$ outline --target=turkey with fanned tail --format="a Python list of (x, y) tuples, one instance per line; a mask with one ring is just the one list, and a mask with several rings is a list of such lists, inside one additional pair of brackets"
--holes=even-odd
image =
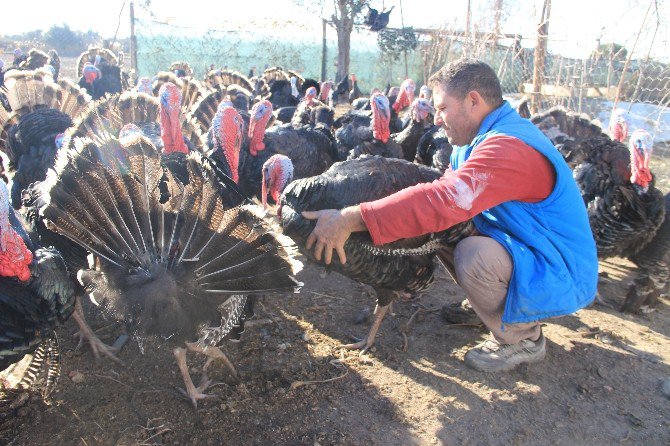
[(16, 209), (21, 208), (21, 194), (31, 183), (44, 180), (47, 171), (53, 164), (58, 149), (56, 141), (58, 135), (72, 125), (74, 118), (91, 107), (91, 98), (82, 90), (71, 84), (63, 83), (63, 86), (54, 82), (50, 74), (42, 70), (34, 71), (13, 71), (7, 74), (6, 80), (7, 96), (13, 112), (6, 110), (0, 105), (0, 147), (9, 157), (9, 170), (14, 170), (11, 192), (12, 205)]
[[(441, 177), (441, 173), (435, 169), (411, 163), (404, 160), (365, 155), (360, 158), (337, 163), (321, 175), (294, 181), (288, 185), (280, 199), (279, 213), (284, 233), (293, 239), (308, 258), (314, 260), (313, 253), (305, 248), (307, 238), (314, 228), (317, 221), (305, 219), (300, 212), (343, 208), (383, 198), (410, 186), (435, 180)], [(418, 292), (427, 288), (433, 280), (435, 254), (441, 247), (452, 246), (465, 237), (474, 233), (474, 224), (469, 220), (439, 233), (425, 235), (376, 247), (367, 232), (353, 233), (344, 246), (347, 260), (345, 264), (334, 262), (330, 265), (331, 269), (359, 282), (372, 286), (377, 294), (376, 318), (366, 339), (346, 347), (368, 350), (374, 342), (376, 333), (392, 299), (399, 294)]]
[[(197, 338), (196, 342), (186, 342), (187, 349), (224, 361), (234, 375), (234, 369), (217, 345), (239, 324), (248, 294), (292, 290), (300, 286), (293, 276), (301, 266), (294, 258), (294, 250), (287, 238), (275, 233), (259, 215), (259, 209), (249, 206), (231, 206), (239, 195), (232, 184), (222, 184), (206, 159), (200, 153), (191, 153), (186, 159), (189, 184), (183, 184), (162, 165), (160, 155), (149, 139), (137, 133), (129, 135), (122, 141), (102, 132), (96, 139), (76, 138), (59, 156), (57, 167), (44, 183), (45, 205), (40, 211), (51, 228), (92, 253), (96, 260), (97, 268), (80, 271), (79, 279), (113, 317), (126, 322), (137, 335), (159, 334), (173, 342)], [(209, 383), (205, 375), (199, 388), (194, 386), (186, 366), (185, 349), (178, 347), (173, 350), (186, 386), (186, 393), (193, 404), (207, 396), (204, 392)]]

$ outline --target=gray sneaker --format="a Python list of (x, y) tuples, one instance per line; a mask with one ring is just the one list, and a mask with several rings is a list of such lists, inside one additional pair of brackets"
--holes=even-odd
[(541, 334), (539, 339), (535, 341), (529, 339), (523, 340), (516, 344), (502, 344), (494, 340), (488, 340), (478, 345), (466, 353), (464, 361), (470, 367), (480, 371), (491, 372), (508, 371), (523, 363), (532, 363), (540, 361), (545, 358), (546, 353), (544, 336)]

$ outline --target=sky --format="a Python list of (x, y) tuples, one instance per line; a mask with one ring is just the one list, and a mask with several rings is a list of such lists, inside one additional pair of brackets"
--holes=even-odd
[[(669, 62), (670, 52), (670, 0), (553, 0), (549, 28), (550, 51), (570, 57), (587, 57), (594, 48), (599, 37), (603, 43), (615, 42), (624, 45), (631, 50), (638, 35), (635, 55), (643, 58), (651, 47), (651, 56)], [(285, 38), (308, 37), (321, 39), (321, 16), (329, 16), (331, 12), (327, 9), (322, 12), (318, 7), (307, 10), (298, 6), (291, 0), (250, 0), (248, 8), (231, 7), (233, 1), (189, 0), (151, 0), (151, 11), (159, 20), (186, 27), (180, 31), (196, 33), (200, 30), (236, 27), (259, 32), (263, 29)], [(68, 0), (66, 8), (55, 12), (52, 0), (32, 0), (29, 11), (22, 2), (5, 2), (3, 16), (12, 18), (1, 21), (0, 34), (15, 34), (36, 29), (47, 30), (51, 25), (67, 23), (72, 29), (84, 31), (91, 29), (106, 37), (117, 35), (125, 38), (130, 34), (128, 0), (108, 0), (101, 2), (86, 0)], [(413, 26), (417, 28), (448, 26), (464, 29), (467, 4), (466, 0), (394, 0), (373, 0), (372, 5), (378, 9), (393, 7), (389, 27)], [(506, 33), (518, 33), (530, 39), (524, 41), (524, 46), (533, 46), (542, 0), (504, 0), (504, 23), (502, 31)], [(491, 0), (472, 0), (473, 22), (478, 24), (490, 19)], [(137, 5), (140, 1), (135, 6), (137, 18), (150, 18), (144, 9)], [(373, 33), (361, 33), (363, 40), (375, 41)], [(329, 29), (329, 38), (335, 38), (334, 29)], [(652, 45), (657, 18), (659, 25)], [(326, 0), (327, 7), (332, 8), (332, 2)], [(305, 0), (302, 3), (319, 3)], [(655, 9), (654, 4), (658, 4), (658, 14)]]

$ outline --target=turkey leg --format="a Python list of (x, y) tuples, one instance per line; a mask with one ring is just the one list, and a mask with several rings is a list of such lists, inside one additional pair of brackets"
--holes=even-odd
[(203, 368), (203, 374), (211, 363), (213, 361), (217, 359), (221, 360), (226, 368), (236, 380), (239, 376), (233, 364), (222, 351), (218, 347), (214, 346), (208, 346), (204, 348), (195, 343), (188, 343), (187, 341), (186, 345), (189, 350), (196, 352), (201, 353), (209, 357)]
[(185, 384), (186, 390), (178, 389), (186, 397), (190, 400), (194, 408), (197, 409), (197, 401), (209, 398), (217, 398), (219, 396), (203, 393), (212, 382), (208, 379), (204, 371), (198, 388), (194, 385), (187, 367), (186, 358), (186, 349), (182, 348), (175, 348), (173, 351), (178, 366)]
[(386, 305), (382, 306), (377, 304), (374, 312), (375, 318), (367, 337), (358, 342), (350, 344), (340, 345), (339, 348), (352, 349), (350, 350), (361, 349), (360, 355), (365, 354), (371, 348), (375, 341), (376, 335), (379, 328), (384, 317), (387, 313), (391, 305), (390, 302)]
[(97, 361), (100, 358), (101, 354), (106, 356), (118, 364), (123, 364), (123, 362), (115, 356), (119, 352), (120, 348), (112, 347), (102, 342), (93, 331), (88, 324), (85, 318), (82, 306), (80, 301), (80, 297), (77, 296), (73, 316), (79, 328), (78, 335), (80, 339), (79, 344), (77, 347), (78, 349), (84, 339), (88, 342)]

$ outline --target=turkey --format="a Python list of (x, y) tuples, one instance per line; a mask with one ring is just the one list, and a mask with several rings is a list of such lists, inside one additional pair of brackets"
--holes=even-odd
[(347, 74), (337, 83), (335, 88), (332, 92), (331, 97), (332, 103), (328, 104), (332, 107), (335, 107), (339, 102), (348, 100), (349, 84), (349, 75)]
[(45, 66), (50, 71), (53, 76), (54, 80), (57, 80), (60, 68), (60, 59), (57, 52), (54, 50), (50, 50), (48, 54), (34, 48), (32, 48), (29, 52), (25, 61), (22, 62), (19, 67), (22, 70), (36, 70)]
[(330, 80), (321, 83), (319, 95), (319, 99), (322, 103), (330, 105), (332, 108), (331, 100), (331, 96), (333, 89), (334, 83)]
[(198, 153), (190, 153), (186, 160), (188, 183), (183, 184), (162, 166), (159, 152), (146, 137), (137, 132), (120, 141), (108, 133), (99, 132), (94, 140), (76, 137), (60, 155), (56, 170), (52, 171), (42, 191), (45, 197), (40, 213), (54, 230), (93, 254), (97, 268), (83, 270), (79, 275), (82, 282), (110, 316), (126, 323), (135, 336), (159, 335), (162, 342), (175, 346), (173, 352), (186, 387), (185, 393), (194, 406), (208, 396), (204, 392), (210, 383), (205, 373), (199, 387), (193, 384), (186, 363), (186, 350), (182, 346), (185, 340), (187, 349), (223, 361), (235, 377), (235, 369), (218, 346), (241, 323), (248, 292), (294, 291), (301, 285), (293, 277), (301, 265), (294, 259), (294, 249), (286, 238), (275, 233), (262, 219), (257, 208), (236, 205), (240, 195), (233, 185), (220, 183), (206, 159)]
[(9, 113), (4, 109), (0, 111), (0, 121), (3, 130), (0, 136), (0, 145), (10, 159), (9, 169), (14, 171), (11, 192), (12, 206), (18, 210), (21, 206), (21, 194), (32, 182), (45, 180), (47, 170), (53, 166), (57, 150), (56, 137), (73, 124), (72, 118), (86, 111), (90, 106), (90, 97), (74, 85), (67, 85), (63, 88), (56, 84), (48, 72), (41, 70), (34, 71), (13, 71), (7, 74), (7, 96), (13, 112)]
[[(179, 126), (180, 100), (180, 92), (175, 85), (168, 82), (161, 87), (161, 101), (157, 111), (150, 106), (142, 107), (137, 104), (150, 105), (154, 102), (137, 102), (143, 97), (130, 97), (128, 101), (120, 100), (116, 105), (125, 103), (129, 107), (109, 108), (99, 109), (100, 113), (89, 114), (80, 122), (81, 126), (69, 129), (62, 141), (67, 145), (73, 136), (85, 136), (98, 141), (98, 134), (106, 134), (112, 131), (123, 141), (135, 139), (139, 136), (149, 136), (162, 147), (161, 162), (181, 184), (189, 184), (189, 173), (187, 167), (187, 149)], [(224, 184), (232, 183), (230, 176), (236, 175), (237, 171), (228, 166), (239, 158), (239, 146), (234, 145), (241, 140), (242, 128), (242, 120), (232, 107), (226, 107), (211, 120), (217, 131), (211, 148), (209, 161), (219, 180)], [(43, 242), (56, 247), (63, 255), (70, 270), (74, 273), (88, 266), (85, 250), (80, 246), (52, 231), (45, 223), (39, 211), (45, 204), (39, 192), (43, 187), (41, 183), (36, 183), (23, 194), (23, 212), (30, 224), (33, 232), (37, 233)], [(93, 332), (86, 321), (81, 303), (78, 298), (74, 317), (80, 328), (80, 341), (87, 340), (96, 359), (103, 355), (117, 362), (121, 362), (115, 355), (121, 348), (107, 346)], [(155, 114), (160, 114), (162, 122), (166, 122), (166, 129), (160, 126), (156, 135)], [(85, 294), (76, 280), (74, 286), (78, 296)], [(235, 204), (241, 203), (245, 199), (240, 193)], [(168, 197), (169, 191), (162, 188), (163, 197)], [(143, 125), (144, 131), (137, 125)], [(176, 122), (174, 127), (171, 122)]]
[(664, 196), (665, 216), (663, 222), (652, 239), (640, 250), (629, 258), (638, 266), (639, 271), (637, 276), (629, 287), (625, 301), (620, 311), (636, 312), (645, 307), (650, 308), (662, 296), (667, 296), (670, 280), (670, 193)]
[(449, 168), (451, 155), (453, 148), (448, 139), (446, 132), (442, 126), (433, 125), (430, 129), (423, 134), (418, 142), (415, 162), (433, 167), (443, 173)]
[[(314, 228), (316, 222), (302, 217), (301, 212), (328, 209), (339, 209), (382, 198), (415, 184), (434, 181), (442, 176), (439, 171), (399, 159), (393, 159), (376, 156), (363, 156), (359, 158), (337, 163), (321, 175), (294, 181), (288, 185), (280, 199), (279, 213), (284, 233), (293, 239), (308, 258), (314, 260), (313, 253), (305, 248), (306, 239)], [(367, 339), (345, 347), (368, 350), (374, 342), (376, 332), (392, 300), (396, 295), (424, 290), (432, 283), (435, 253), (443, 245), (454, 245), (464, 237), (472, 233), (474, 226), (469, 220), (443, 232), (399, 241), (386, 245), (374, 246), (368, 233), (354, 233), (344, 246), (347, 261), (344, 265), (334, 261), (329, 268), (356, 281), (372, 286), (377, 294), (376, 318)]]
[(88, 93), (91, 97), (95, 97), (94, 88), (94, 82), (100, 78), (101, 74), (99, 69), (95, 67), (92, 63), (88, 62), (84, 66), (82, 70), (82, 74), (78, 81), (78, 85)]
[(309, 87), (305, 93), (304, 97), (297, 107), (291, 120), (291, 125), (297, 128), (310, 123), (311, 111), (316, 107), (324, 105), (317, 98), (318, 93), (315, 87)]
[(377, 10), (372, 8), (368, 6), (369, 10), (365, 18), (364, 23), (369, 26), (370, 31), (379, 31), (383, 29), (388, 25), (391, 11), (394, 9), (394, 5), (387, 11), (378, 12)]
[(431, 100), (432, 96), (432, 92), (428, 86), (423, 84), (420, 88), (419, 98), (429, 100)]
[(193, 78), (189, 77), (179, 77), (171, 72), (159, 72), (154, 78), (152, 82), (152, 94), (158, 97), (162, 85), (167, 82), (170, 82), (180, 89), (182, 98), (182, 109), (183, 113), (187, 113), (194, 109), (195, 104), (202, 99), (205, 94), (200, 82)]
[(272, 114), (272, 105), (266, 100), (256, 104), (252, 110), (248, 136), (249, 140), (248, 150), (242, 150), (240, 162), (240, 188), (249, 196), (261, 196), (262, 184), (262, 171), (263, 165), (273, 154), (284, 154), (294, 163), (294, 178), (303, 178), (321, 174), (337, 160), (333, 142), (329, 137), (329, 130), (318, 123), (314, 126), (306, 126), (295, 128), (289, 124), (285, 124), (272, 127), (266, 130), (266, 124)]
[(618, 108), (613, 111), (608, 128), (608, 130), (612, 138), (613, 139), (620, 142), (625, 142), (629, 135), (629, 114), (624, 109)]
[(105, 62), (112, 65), (119, 65), (119, 61), (113, 52), (110, 50), (94, 46), (90, 46), (87, 50), (81, 53), (77, 61), (77, 69), (76, 76), (78, 77), (82, 76), (84, 67), (87, 63), (93, 65), (97, 63)]
[(188, 62), (177, 61), (172, 63), (169, 67), (168, 70), (173, 73), (179, 78), (192, 77), (193, 75), (193, 70)]
[(400, 145), (403, 153), (403, 158), (408, 161), (412, 161), (415, 159), (419, 142), (428, 127), (433, 120), (434, 110), (431, 104), (427, 100), (418, 98), (413, 101), (409, 114), (408, 112), (409, 122), (405, 129), (398, 133), (392, 134), (390, 137), (391, 140)]
[(651, 136), (645, 130), (636, 130), (630, 137), (628, 151), (624, 144), (612, 140), (607, 137), (590, 140), (590, 150), (586, 161), (575, 168), (574, 175), (588, 209), (590, 223), (596, 243), (599, 259), (614, 256), (631, 257), (647, 245), (654, 236), (663, 221), (665, 211), (662, 193), (654, 186), (654, 180), (649, 167), (653, 144)]
[[(59, 375), (60, 367), (59, 343), (54, 328), (69, 318), (73, 310), (74, 294), (63, 258), (54, 248), (41, 248), (32, 243), (19, 219), (9, 205), (9, 195), (5, 183), (0, 181), (0, 370), (4, 370), (0, 375), (1, 387), (10, 388), (20, 385), (25, 386), (33, 383), (45, 365), (47, 370), (43, 396), (48, 397)], [(28, 354), (27, 361), (20, 361)]]
[(399, 113), (406, 108), (411, 105), (414, 100), (415, 94), (416, 86), (413, 80), (408, 78), (403, 81), (400, 87), (400, 90), (393, 105), (393, 108), (396, 113)]
[(134, 124), (162, 151), (170, 152), (177, 151), (185, 153), (191, 150), (203, 151), (205, 143), (204, 136), (201, 131), (203, 126), (193, 119), (182, 112), (181, 97), (181, 90), (175, 85), (167, 81), (163, 86), (158, 99), (146, 94), (131, 91), (111, 96), (99, 101), (95, 107), (82, 114), (73, 127), (69, 129), (67, 133), (69, 137), (82, 136), (92, 136), (103, 130), (111, 131), (116, 137), (126, 124)]
[[(588, 155), (590, 149), (588, 146), (592, 140), (604, 140), (609, 138), (596, 123), (592, 122), (587, 114), (578, 114), (571, 112), (560, 106), (555, 106), (544, 112), (532, 116), (531, 120), (553, 143), (562, 155), (571, 169), (584, 161)], [(582, 145), (586, 141), (588, 145)]]
[(351, 74), (350, 79), (351, 77), (352, 86), (348, 96), (349, 103), (351, 103), (362, 96), (362, 93), (358, 86), (358, 82), (356, 77), (355, 74)]
[(388, 157), (403, 158), (403, 151), (400, 145), (390, 137), (389, 123), (391, 115), (388, 98), (380, 93), (376, 93), (371, 96), (372, 118), (369, 127), (355, 124), (363, 122), (363, 118), (359, 118), (336, 131), (337, 150), (340, 158), (356, 158), (364, 154), (377, 155)]
[(267, 99), (272, 103), (275, 108), (278, 108), (290, 106), (298, 106), (298, 97), (293, 95), (292, 86), (289, 80), (278, 79), (271, 83), (269, 89), (270, 93)]
[(531, 119), (532, 115), (530, 108), (529, 100), (527, 96), (523, 96), (522, 98), (517, 105), (516, 108), (517, 113), (522, 117), (527, 119)]
[(241, 72), (225, 69), (215, 70), (208, 74), (207, 82), (210, 88), (224, 90), (231, 85), (237, 85), (249, 91), (253, 92), (255, 88), (253, 83), (245, 76)]

